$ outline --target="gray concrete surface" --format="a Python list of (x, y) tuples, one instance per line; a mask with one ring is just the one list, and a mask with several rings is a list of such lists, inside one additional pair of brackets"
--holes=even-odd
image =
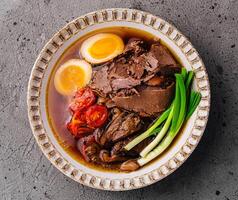
[[(158, 199), (163, 200), (167, 199), (186, 200), (238, 200), (238, 195), (238, 84), (238, 0), (201, 1), (181, 0), (148, 0), (144, 1), (122, 0), (118, 1), (100, 0), (0, 0), (0, 6), (0, 200), (20, 199), (35, 200), (41, 199), (68, 200), (83, 199), (87, 200), (136, 199)], [(193, 43), (201, 55), (207, 67), (210, 77), (212, 92), (212, 109), (207, 129), (203, 138), (197, 149), (184, 165), (172, 175), (158, 183), (143, 189), (125, 192), (114, 192), (98, 191), (81, 185), (68, 178), (55, 169), (42, 154), (32, 136), (27, 117), (26, 98), (27, 84), (31, 69), (36, 58), (42, 47), (53, 34), (67, 22), (83, 14), (94, 10), (109, 7), (129, 7), (148, 11), (174, 23)]]

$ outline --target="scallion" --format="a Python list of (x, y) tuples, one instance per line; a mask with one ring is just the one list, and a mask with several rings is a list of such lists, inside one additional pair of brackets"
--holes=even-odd
[(154, 130), (155, 129), (165, 121), (169, 115), (170, 111), (171, 111), (171, 107), (170, 107), (165, 111), (163, 113), (155, 123), (148, 129), (143, 133), (137, 137), (125, 146), (125, 148), (128, 152), (130, 150), (146, 138), (150, 136), (150, 135)]
[(199, 103), (201, 99), (201, 93), (190, 90), (192, 82), (194, 76), (194, 72), (190, 71), (189, 72), (183, 67), (180, 74), (175, 74), (176, 82), (175, 97), (170, 107), (165, 111), (161, 115), (150, 128), (130, 142), (130, 143), (126, 145), (125, 149), (129, 151), (131, 149), (148, 137), (152, 136), (152, 135), (156, 136), (152, 142), (148, 146), (144, 148), (140, 154), (142, 157), (137, 160), (140, 166), (142, 166), (161, 154), (172, 142), (178, 133), (182, 126), (184, 122), (192, 115)]
[[(144, 157), (140, 158), (137, 162), (138, 162), (140, 166), (142, 166), (161, 154), (171, 143), (179, 131), (182, 125), (186, 115), (186, 90), (183, 78), (184, 77), (180, 74), (176, 74), (176, 85), (178, 82), (179, 87), (179, 91), (181, 102), (180, 100), (179, 113), (176, 123), (175, 121), (172, 121), (172, 125), (173, 123), (175, 124), (172, 128), (172, 126), (167, 134), (163, 139), (160, 144), (156, 147)], [(175, 118), (172, 119), (175, 120)]]

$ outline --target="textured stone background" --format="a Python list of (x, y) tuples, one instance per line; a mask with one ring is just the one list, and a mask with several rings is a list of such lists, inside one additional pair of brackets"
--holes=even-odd
[[(238, 200), (238, 194), (238, 90), (237, 80), (238, 76), (238, 0), (209, 1), (173, 0), (148, 0), (144, 1), (122, 0), (114, 1), (104, 0), (2, 0), (0, 4), (0, 196), (0, 200), (21, 199), (33, 200), (44, 199), (68, 199), (72, 200), (79, 199), (89, 200), (94, 199), (108, 200), (113, 199), (148, 199), (207, 200), (214, 199), (227, 200)], [(203, 138), (197, 149), (184, 165), (174, 173), (162, 181), (158, 183), (143, 189), (125, 192), (114, 192), (98, 191), (81, 185), (68, 178), (55, 169), (42, 154), (34, 140), (29, 125), (27, 117), (26, 98), (27, 84), (31, 69), (38, 54), (43, 46), (51, 36), (67, 22), (81, 15), (94, 10), (109, 7), (129, 7), (148, 11), (173, 23), (189, 38), (201, 55), (207, 67), (209, 73), (212, 91), (212, 109), (207, 129)]]

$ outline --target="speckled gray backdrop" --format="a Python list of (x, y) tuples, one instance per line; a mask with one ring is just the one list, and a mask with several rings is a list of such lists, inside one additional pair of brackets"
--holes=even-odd
[[(141, 1), (125, 0), (39, 0), (0, 0), (0, 7), (0, 200), (20, 199), (35, 200), (42, 199), (73, 200), (78, 199), (83, 200), (140, 199), (151, 199), (202, 200), (218, 199), (223, 200), (238, 200), (238, 194), (238, 83), (238, 0), (209, 1), (189, 0), (172, 0), (168, 1), (150, 0)], [(98, 191), (81, 185), (68, 178), (55, 169), (43, 155), (35, 142), (30, 129), (27, 117), (26, 98), (27, 84), (31, 69), (36, 58), (41, 49), (50, 37), (67, 22), (81, 15), (94, 10), (108, 7), (126, 7), (144, 10), (160, 16), (176, 25), (191, 41), (198, 50), (204, 61), (209, 73), (212, 91), (212, 109), (207, 129), (201, 142), (193, 154), (180, 169), (162, 181), (143, 189), (125, 192), (114, 192)]]

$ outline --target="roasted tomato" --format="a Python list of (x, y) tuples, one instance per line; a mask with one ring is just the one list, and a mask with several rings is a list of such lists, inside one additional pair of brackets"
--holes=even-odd
[(108, 112), (106, 107), (102, 105), (99, 105), (95, 104), (87, 109), (86, 114), (86, 121), (89, 127), (96, 128), (101, 127), (106, 121), (108, 117)]
[(80, 138), (88, 134), (93, 132), (93, 129), (88, 127), (86, 127), (86, 124), (85, 113), (80, 111), (77, 111), (73, 116), (71, 120), (67, 125), (67, 128), (75, 138)]
[(74, 113), (72, 117), (71, 122), (75, 124), (84, 125), (86, 124), (86, 119), (85, 112), (81, 111), (78, 111)]
[(96, 99), (96, 97), (94, 93), (90, 88), (86, 87), (86, 88), (79, 89), (76, 93), (74, 98), (72, 102), (69, 106), (69, 107), (73, 112), (80, 111), (81, 111), (87, 108), (95, 103)]
[(79, 125), (70, 123), (68, 123), (67, 126), (67, 128), (76, 139), (80, 138), (92, 133), (93, 131), (93, 129), (89, 127), (83, 127)]

